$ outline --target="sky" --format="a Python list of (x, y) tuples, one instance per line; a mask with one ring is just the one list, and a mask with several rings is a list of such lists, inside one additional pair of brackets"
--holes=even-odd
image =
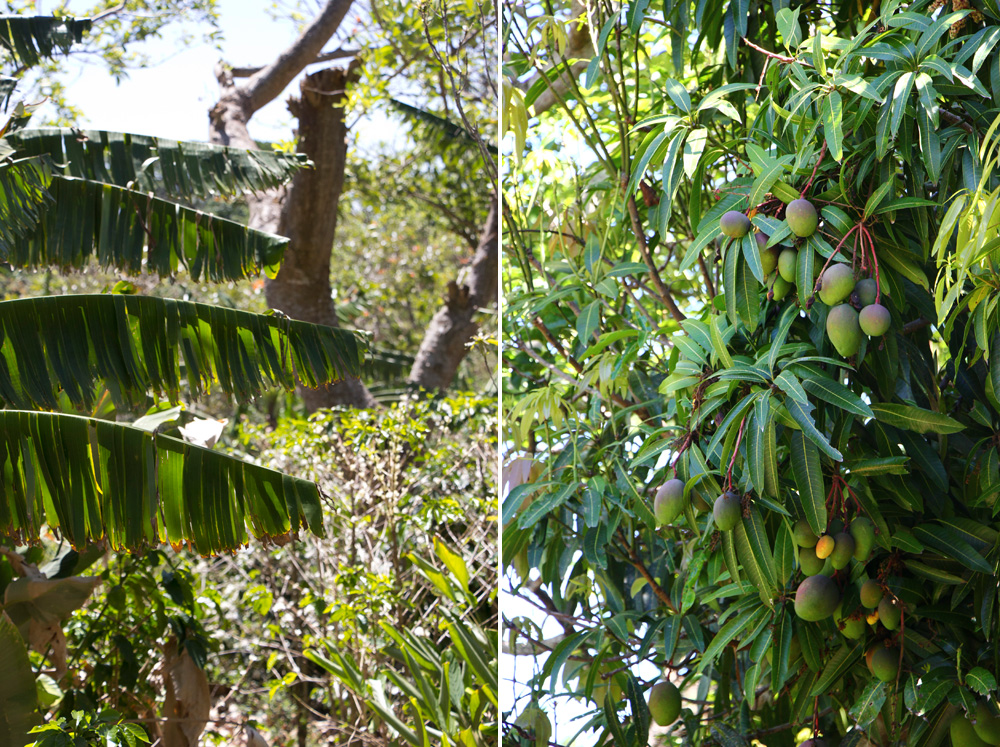
[[(274, 21), (266, 12), (271, 0), (220, 0), (220, 27), (223, 33), (222, 52), (200, 41), (185, 49), (178, 39), (183, 30), (197, 34), (197, 26), (169, 29), (162, 39), (143, 42), (141, 48), (158, 64), (149, 68), (130, 71), (128, 78), (117, 84), (102, 65), (71, 62), (66, 80), (70, 102), (84, 110), (85, 118), (78, 126), (137, 133), (180, 140), (206, 140), (208, 136), (208, 110), (218, 98), (219, 88), (212, 71), (221, 57), (234, 66), (257, 66), (265, 64), (296, 39), (298, 33), (291, 21)], [(285, 100), (299, 89), (296, 79), (284, 93), (254, 115), (249, 124), (250, 134), (259, 140), (291, 139), (293, 119), (286, 109)], [(354, 131), (372, 143), (394, 139), (396, 128), (392, 121), (380, 116)], [(56, 3), (38, 1), (42, 12)], [(346, 60), (326, 64), (346, 64)]]

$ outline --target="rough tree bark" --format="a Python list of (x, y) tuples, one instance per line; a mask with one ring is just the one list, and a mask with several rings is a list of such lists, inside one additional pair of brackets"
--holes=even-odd
[[(265, 289), (268, 305), (298, 319), (337, 327), (338, 320), (331, 294), (330, 267), (346, 158), (346, 132), (343, 105), (345, 89), (355, 78), (356, 69), (353, 64), (344, 69), (332, 67), (307, 76), (301, 83), (301, 95), (288, 101), (290, 112), (298, 118), (298, 150), (308, 155), (316, 167), (299, 172), (288, 187), (259, 193), (248, 198), (251, 226), (283, 235), (291, 239), (278, 278), (266, 280)], [(215, 70), (221, 89), (220, 99), (210, 111), (210, 142), (250, 149), (257, 148), (246, 127), (254, 113), (279, 95), (308, 64), (347, 55), (342, 51), (321, 54), (322, 46), (333, 36), (349, 9), (353, 0), (329, 0), (299, 38), (272, 63), (260, 69), (234, 69), (221, 65)], [(431, 322), (408, 378), (411, 384), (429, 389), (444, 389), (450, 384), (467, 349), (466, 344), (479, 329), (474, 317), (478, 310), (492, 305), (497, 296), (498, 232), (496, 197), (471, 266), (449, 285), (447, 300)], [(303, 389), (303, 398), (308, 410), (337, 405), (372, 407), (377, 403), (361, 380), (351, 379), (319, 390)], [(245, 83), (236, 83), (234, 73), (249, 76)]]
[(445, 305), (436, 312), (422, 341), (409, 376), (409, 383), (428, 389), (443, 389), (449, 386), (467, 352), (467, 344), (478, 331), (479, 325), (475, 318), (480, 310), (488, 308), (496, 301), (498, 292), (498, 197), (494, 193), (492, 205), (471, 265), (459, 275), (458, 279), (449, 283)]
[[(297, 150), (308, 155), (316, 167), (298, 172), (290, 186), (249, 196), (250, 226), (288, 237), (291, 241), (278, 276), (265, 282), (265, 291), (269, 306), (297, 319), (338, 327), (336, 310), (331, 297), (330, 258), (336, 230), (338, 204), (343, 185), (347, 132), (342, 105), (347, 84), (357, 75), (353, 62), (347, 69), (329, 68), (305, 77), (300, 84), (301, 96), (288, 102), (290, 111), (299, 121)], [(332, 0), (291, 46), (269, 65), (252, 72), (245, 84), (236, 84), (231, 69), (221, 65), (215, 70), (223, 93), (209, 113), (211, 142), (251, 149), (257, 147), (246, 126), (254, 113), (279, 95), (297, 74), (318, 58), (324, 44), (335, 33), (351, 4), (351, 0)], [(322, 389), (302, 389), (303, 399), (308, 410), (337, 405), (372, 407), (376, 401), (360, 380), (350, 379)]]

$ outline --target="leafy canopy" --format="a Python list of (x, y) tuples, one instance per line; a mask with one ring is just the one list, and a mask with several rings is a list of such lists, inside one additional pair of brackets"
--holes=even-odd
[[(544, 642), (532, 623), (509, 620), (516, 652), (540, 658), (529, 684), (536, 699), (578, 698), (592, 710), (580, 728), (596, 730), (601, 744), (645, 745), (650, 721), (645, 698), (659, 671), (683, 688), (683, 710), (671, 733), (693, 743), (793, 745), (803, 728), (841, 744), (941, 745), (954, 719), (995, 710), (1000, 653), (997, 644), (1000, 381), (1000, 181), (996, 117), (1000, 98), (1000, 14), (992, 3), (766, 3), (753, 0), (668, 0), (661, 4), (505, 7), (504, 109), (507, 124), (505, 314), (507, 434), (516, 451), (502, 512), (504, 557), (517, 593), (529, 596), (528, 577), (546, 593), (537, 602), (558, 618), (564, 633)], [(807, 545), (821, 534), (863, 535), (868, 521), (874, 542), (834, 568)], [(741, 509), (734, 528), (720, 532), (711, 506), (725, 490), (739, 495)], [(887, 333), (867, 335), (863, 279), (890, 321)], [(831, 576), (830, 599), (796, 600), (807, 571)], [(685, 485), (675, 511), (656, 512), (656, 489), (675, 476)], [(817, 210), (818, 230), (792, 232), (797, 198), (806, 198)], [(724, 235), (720, 220), (727, 211), (743, 212), (753, 225), (743, 238)], [(876, 617), (859, 601), (862, 582), (872, 580), (886, 601)], [(837, 264), (849, 278), (841, 296), (824, 270)], [(881, 645), (889, 651), (877, 677), (865, 660)], [(511, 715), (510, 739), (532, 737)], [(832, 600), (833, 616), (802, 608)], [(560, 741), (575, 727), (556, 722)]]

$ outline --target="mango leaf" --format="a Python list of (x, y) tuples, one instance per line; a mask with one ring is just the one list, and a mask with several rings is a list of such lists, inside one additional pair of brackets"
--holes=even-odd
[(844, 676), (861, 657), (864, 652), (863, 643), (855, 642), (849, 642), (840, 647), (829, 659), (819, 679), (810, 690), (810, 696), (817, 696), (826, 694), (835, 683)]
[(877, 421), (900, 428), (920, 433), (926, 433), (931, 432), (941, 434), (957, 433), (965, 428), (963, 424), (944, 414), (927, 410), (911, 405), (888, 403), (872, 403), (871, 409)]
[(826, 496), (824, 489), (819, 452), (815, 445), (800, 431), (793, 431), (790, 435), (792, 469), (803, 511), (813, 533), (819, 536), (825, 532), (827, 521)]
[(913, 533), (916, 538), (925, 545), (933, 548), (947, 557), (957, 560), (971, 570), (992, 575), (996, 569), (989, 563), (956, 532), (946, 527), (929, 524), (924, 524), (914, 528)]
[(841, 452), (832, 446), (826, 436), (817, 429), (811, 413), (812, 405), (807, 406), (790, 397), (785, 397), (785, 406), (791, 416), (801, 427), (804, 434), (825, 453), (837, 462), (844, 460)]
[(966, 674), (965, 679), (966, 684), (980, 695), (985, 696), (997, 689), (997, 683), (995, 677), (987, 670), (982, 667), (975, 667)]
[(859, 727), (864, 727), (871, 723), (878, 715), (886, 699), (885, 683), (873, 678), (868, 684), (860, 696), (851, 708), (849, 713)]

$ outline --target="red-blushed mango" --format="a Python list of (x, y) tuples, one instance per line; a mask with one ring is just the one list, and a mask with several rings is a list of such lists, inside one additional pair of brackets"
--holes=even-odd
[(859, 324), (863, 332), (870, 337), (878, 337), (884, 335), (889, 329), (891, 325), (891, 315), (887, 308), (879, 304), (873, 303), (863, 308), (859, 314)]
[(733, 529), (740, 522), (742, 514), (741, 498), (738, 494), (731, 492), (727, 492), (716, 499), (713, 509), (714, 520), (717, 528), (723, 531), (727, 531)]
[(816, 232), (818, 225), (818, 214), (812, 203), (805, 199), (800, 198), (792, 201), (786, 206), (785, 213), (786, 222), (793, 233), (799, 237), (808, 237)]
[(804, 579), (797, 589), (794, 604), (794, 608), (798, 617), (807, 621), (818, 621), (830, 616), (834, 612), (841, 600), (840, 590), (831, 578), (821, 574), (817, 574)]
[(751, 226), (751, 221), (743, 212), (732, 210), (725, 213), (720, 220), (720, 226), (723, 234), (731, 238), (741, 238), (745, 236), (749, 233)]
[(868, 278), (857, 281), (853, 292), (856, 296), (857, 303), (862, 307), (864, 307), (874, 303), (877, 296), (877, 286), (875, 280), (871, 278)]

